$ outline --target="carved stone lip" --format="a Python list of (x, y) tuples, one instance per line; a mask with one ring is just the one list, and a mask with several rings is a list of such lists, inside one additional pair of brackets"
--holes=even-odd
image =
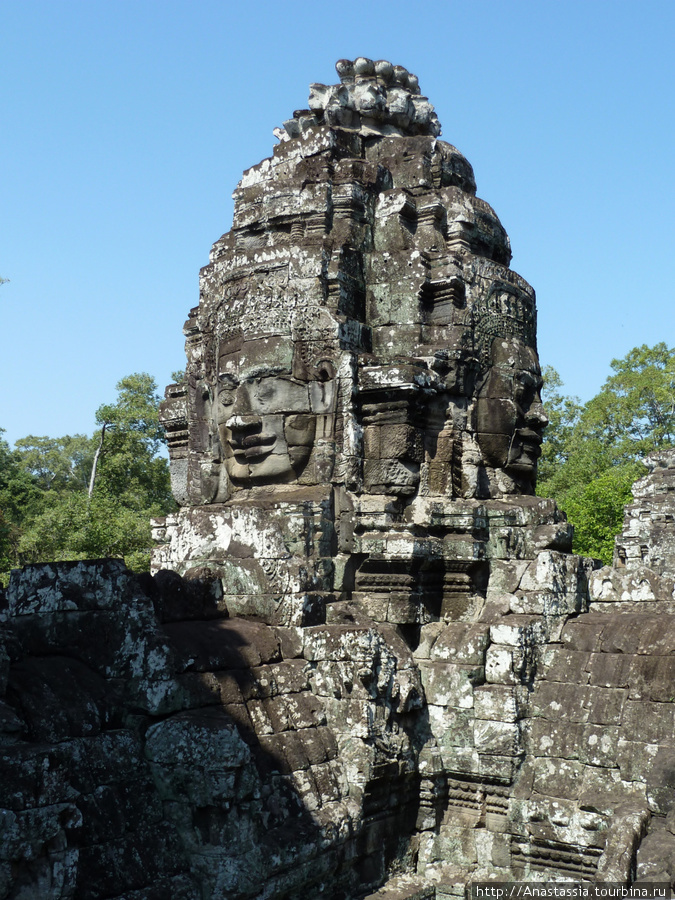
[(232, 442), (232, 448), (235, 458), (243, 458), (247, 461), (267, 456), (272, 450), (276, 441), (276, 435), (252, 434)]
[[(522, 465), (526, 467), (533, 465), (541, 455), (542, 435), (538, 432), (527, 429), (517, 430), (514, 436), (514, 456), (509, 465), (512, 467)], [(524, 462), (529, 459), (529, 463)]]
[(518, 429), (516, 433), (518, 437), (523, 444), (532, 444), (538, 447), (542, 444), (543, 437), (540, 433), (528, 428)]

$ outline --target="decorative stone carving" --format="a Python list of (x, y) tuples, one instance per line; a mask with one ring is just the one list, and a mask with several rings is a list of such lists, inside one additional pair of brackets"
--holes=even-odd
[(338, 62), (339, 86), (312, 85), (309, 107), (284, 124), (274, 156), (246, 172), (235, 193), (235, 226), (216, 243), (201, 277), (201, 295), (186, 324), (186, 383), (168, 387), (163, 411), (179, 513), (156, 522), (155, 574), (133, 577), (115, 560), (37, 565), (14, 573), (5, 597), (0, 591), (0, 895), (7, 896), (278, 900), (431, 900), (464, 895), (469, 880), (673, 881), (675, 780), (675, 644), (673, 450), (652, 457), (650, 474), (637, 484), (612, 569), (570, 554), (572, 531), (552, 502), (533, 495), (542, 429), (534, 292), (512, 269), (507, 236), (490, 207), (476, 197), (472, 168), (454, 148), (440, 141), (438, 121), (412, 75), (401, 67), (363, 59)]
[(545, 416), (540, 405), (534, 291), (508, 267), (510, 252), (507, 236), (490, 206), (476, 198), (472, 169), (456, 149), (436, 139), (441, 127), (412, 75), (388, 63), (361, 59), (338, 62), (339, 86), (312, 85), (311, 116), (301, 115), (285, 124), (273, 157), (248, 171), (236, 189), (234, 228), (216, 243), (201, 277), (200, 304), (188, 320), (186, 388), (169, 388), (163, 416), (170, 434), (171, 455), (180, 502), (185, 506), (227, 502), (238, 493), (258, 486), (328, 484), (357, 494), (491, 498), (532, 491)]
[[(273, 157), (250, 169), (236, 188), (234, 227), (214, 245), (210, 263), (201, 272), (200, 303), (186, 323), (186, 385), (169, 387), (162, 415), (168, 429), (173, 480), (182, 511), (164, 527), (165, 546), (156, 552), (155, 565), (184, 572), (195, 566), (216, 565), (236, 610), (280, 625), (320, 621), (335, 598), (353, 599), (378, 620), (416, 628), (442, 612), (462, 615), (485, 590), (485, 542), (449, 540), (463, 514), (470, 520), (477, 507), (460, 503), (533, 493), (545, 415), (541, 406), (534, 291), (509, 267), (509, 240), (491, 207), (476, 198), (472, 168), (455, 148), (436, 139), (440, 128), (414, 77), (400, 67), (360, 59), (338, 63), (339, 86), (312, 85), (311, 110), (286, 123)], [(422, 509), (434, 499), (457, 512), (437, 518), (432, 535)]]

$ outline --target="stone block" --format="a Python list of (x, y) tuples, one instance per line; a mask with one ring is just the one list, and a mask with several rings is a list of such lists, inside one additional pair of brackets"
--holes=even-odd
[(543, 794), (552, 797), (561, 797), (573, 800), (578, 798), (580, 793), (583, 775), (583, 764), (576, 761), (552, 757), (554, 758), (538, 758), (534, 760), (534, 775), (533, 788), (539, 794)]
[(392, 624), (414, 624), (418, 622), (420, 617), (419, 602), (408, 594), (399, 594), (392, 592), (389, 597), (386, 614), (386, 621)]
[(60, 562), (56, 564), (41, 563), (13, 570), (7, 591), (7, 611), (10, 616), (22, 616), (60, 612), (111, 609), (129, 589), (133, 590), (132, 577), (121, 560), (108, 559), (95, 561)]
[(523, 757), (514, 755), (503, 756), (490, 753), (479, 753), (479, 757), (478, 774), (485, 780), (502, 784), (511, 784), (516, 776)]
[(627, 790), (626, 783), (622, 781), (618, 769), (612, 768), (597, 767), (588, 765), (584, 767), (579, 801), (580, 809), (605, 816), (611, 816), (615, 808), (633, 796), (639, 796), (641, 792), (644, 799), (644, 786), (640, 787), (634, 783), (629, 785), (630, 790)]
[(529, 700), (529, 713), (533, 716), (541, 716), (549, 720), (571, 722), (585, 722), (587, 718), (586, 700), (589, 690), (583, 685), (558, 683), (554, 682), (538, 682)]
[(636, 655), (631, 658), (629, 696), (631, 700), (649, 700), (661, 703), (670, 703), (675, 701), (675, 656), (654, 656)]
[(113, 713), (104, 680), (97, 673), (78, 661), (59, 656), (26, 659), (11, 666), (8, 682), (9, 691), (20, 700), (20, 706), (26, 737), (36, 741), (57, 742), (69, 737), (91, 736), (100, 732), (112, 718)]
[(531, 725), (529, 736), (529, 746), (533, 755), (549, 758), (579, 759), (583, 734), (583, 723), (572, 723), (558, 719), (534, 719)]
[(512, 613), (520, 615), (544, 615), (548, 617), (562, 617), (575, 614), (583, 610), (585, 599), (583, 593), (576, 591), (533, 591), (525, 592), (520, 589), (511, 597), (510, 608)]
[[(282, 662), (267, 664), (250, 670), (251, 681), (255, 684), (257, 696), (266, 696), (273, 697), (278, 695), (292, 694), (307, 690), (309, 686), (309, 667), (304, 659), (286, 659)], [(236, 677), (242, 680), (242, 674), (237, 673)]]
[(273, 630), (260, 623), (235, 618), (200, 622), (167, 623), (164, 628), (176, 657), (176, 663), (179, 671), (190, 669), (198, 671), (212, 671), (222, 669), (239, 669), (258, 666), (263, 663), (279, 660), (281, 656), (279, 643)]
[(603, 631), (607, 624), (607, 618), (601, 615), (591, 613), (571, 620), (566, 623), (561, 636), (561, 641), (568, 649), (580, 652), (595, 652), (600, 650)]
[(640, 702), (629, 699), (625, 702), (622, 724), (622, 737), (626, 740), (651, 743), (659, 743), (670, 739), (675, 731), (675, 704), (667, 703), (661, 703), (655, 706), (648, 702)]
[(476, 718), (501, 722), (515, 722), (521, 717), (520, 713), (516, 687), (496, 684), (487, 684), (474, 688), (474, 709)]
[(332, 662), (328, 660), (319, 660), (311, 670), (310, 677), (313, 692), (320, 697), (354, 697), (367, 698), (370, 694), (360, 681), (357, 663), (349, 661), (342, 661)]
[(262, 735), (259, 739), (259, 751), (257, 758), (260, 763), (260, 754), (264, 755), (271, 771), (277, 771), (283, 774), (289, 774), (298, 770), (306, 770), (310, 765), (303, 742), (298, 733), (291, 731), (276, 734)]
[(590, 684), (606, 688), (624, 689), (631, 687), (633, 657), (620, 654), (598, 653), (592, 653), (587, 666), (590, 677)]
[(489, 631), (485, 625), (459, 622), (452, 622), (447, 624), (439, 623), (433, 623), (425, 628), (434, 630), (437, 636), (430, 650), (429, 655), (432, 660), (439, 661), (445, 660), (460, 664), (467, 664), (477, 666), (483, 666), (485, 661), (485, 653), (489, 640)]
[(312, 763), (312, 773), (316, 786), (318, 795), (321, 799), (322, 806), (338, 801), (342, 798), (342, 790), (339, 779), (336, 774), (334, 766), (330, 763), (316, 764)]
[(490, 639), (491, 643), (504, 645), (519, 648), (529, 644), (543, 643), (545, 639), (545, 624), (539, 617), (531, 616), (511, 615), (490, 626)]
[(364, 664), (371, 659), (375, 647), (379, 645), (380, 640), (375, 632), (367, 626), (340, 625), (311, 627), (304, 630), (304, 658), (312, 662), (321, 660), (354, 662), (361, 660)]
[(371, 737), (373, 726), (373, 710), (370, 702), (363, 700), (326, 698), (323, 702), (328, 724), (332, 731), (337, 735), (351, 735), (355, 738), (366, 739)]
[(320, 699), (307, 692), (284, 696), (283, 700), (288, 723), (290, 728), (301, 729), (324, 725), (326, 720)]
[(303, 648), (303, 641), (302, 628), (295, 626), (288, 627), (277, 627), (276, 631), (280, 646), (282, 656), (285, 660), (298, 658), (302, 656)]
[(620, 730), (616, 748), (616, 759), (623, 782), (624, 781), (647, 783), (648, 775), (659, 749), (659, 743), (625, 740), (621, 736), (624, 730)]
[(277, 731), (285, 730), (282, 723), (278, 722), (278, 716), (276, 724), (280, 727), (275, 727), (269, 717), (267, 710), (267, 702), (258, 700), (249, 700), (246, 705), (251, 722), (256, 735), (258, 736), (274, 734)]
[(617, 743), (619, 732), (618, 726), (610, 726), (586, 725), (583, 731), (582, 742), (580, 750), (580, 761), (588, 765), (609, 768), (617, 768)]
[(588, 722), (597, 725), (620, 725), (622, 720), (622, 714), (628, 695), (628, 690), (610, 689), (595, 687), (589, 687), (586, 697), (586, 704), (588, 711)]
[(247, 704), (234, 702), (225, 704), (223, 708), (229, 718), (236, 727), (243, 741), (250, 745), (254, 745), (257, 740), (256, 730), (246, 705)]
[(541, 677), (550, 682), (558, 682), (587, 684), (589, 679), (587, 668), (591, 652), (574, 650), (556, 645), (543, 647), (541, 658)]
[(435, 857), (443, 860), (452, 859), (455, 864), (461, 866), (471, 866), (477, 862), (477, 854), (475, 838), (473, 831), (445, 825), (434, 839), (434, 847), (432, 852)]
[(431, 703), (428, 708), (430, 730), (436, 739), (441, 752), (448, 754), (450, 748), (456, 747), (473, 748), (474, 744), (474, 718), (472, 710), (452, 708), (443, 706), (436, 706)]
[(438, 706), (447, 706), (465, 709), (473, 708), (473, 687), (484, 682), (484, 671), (482, 667), (449, 663), (431, 662), (420, 667), (420, 672), (426, 696), (428, 703)]
[(419, 644), (412, 653), (416, 661), (428, 660), (431, 658), (432, 648), (439, 636), (444, 630), (446, 626), (444, 622), (431, 622), (423, 625), (420, 629)]
[(476, 719), (474, 723), (474, 744), (477, 751), (482, 754), (505, 756), (515, 756), (523, 753), (520, 738), (520, 731), (516, 723), (481, 720)]
[(647, 778), (646, 795), (650, 810), (657, 815), (664, 816), (668, 815), (673, 807), (675, 800), (675, 749), (671, 746), (661, 746), (647, 770)]
[(488, 683), (512, 685), (521, 683), (521, 674), (525, 660), (523, 652), (512, 647), (493, 644), (487, 648), (485, 660), (485, 679)]
[(513, 594), (518, 588), (523, 575), (530, 563), (526, 560), (507, 560), (497, 559), (490, 562), (490, 576), (487, 591), (487, 598), (497, 597), (503, 594)]
[(444, 772), (453, 777), (463, 778), (466, 777), (479, 777), (481, 774), (481, 760), (477, 752), (473, 747), (455, 747), (447, 749), (449, 751), (441, 750)]
[(648, 811), (636, 804), (634, 808), (627, 807), (623, 809), (613, 819), (608, 830), (604, 852), (598, 862), (597, 875), (600, 880), (622, 884), (630, 882), (633, 878), (637, 851), (645, 834), (649, 818)]
[(404, 424), (382, 425), (380, 432), (380, 458), (397, 458), (406, 459), (416, 462), (421, 462), (423, 457), (423, 451), (422, 434), (420, 430), (410, 425)]
[(675, 622), (671, 616), (658, 615), (654, 617), (647, 618), (643, 616), (640, 625), (637, 652), (643, 654), (669, 655), (675, 652)]
[[(675, 836), (664, 828), (654, 828), (651, 832), (644, 836), (641, 841), (635, 840), (632, 844), (633, 852), (637, 851), (636, 856), (636, 879), (640, 881), (665, 883), (670, 887), (675, 869)], [(636, 833), (636, 838), (642, 837), (644, 826)]]

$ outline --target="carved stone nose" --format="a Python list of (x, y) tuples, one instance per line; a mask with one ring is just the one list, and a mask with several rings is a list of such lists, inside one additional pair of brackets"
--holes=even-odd
[(547, 426), (549, 422), (545, 409), (542, 404), (538, 403), (533, 405), (527, 412), (526, 419), (533, 423), (536, 423), (543, 427)]
[(261, 421), (258, 416), (248, 415), (232, 415), (226, 422), (226, 426), (231, 429), (249, 429), (261, 426)]

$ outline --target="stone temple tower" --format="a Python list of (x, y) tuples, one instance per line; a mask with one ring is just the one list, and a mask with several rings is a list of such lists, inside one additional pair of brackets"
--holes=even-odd
[(308, 106), (283, 124), (272, 156), (246, 172), (236, 190), (233, 228), (216, 242), (201, 276), (200, 301), (186, 322), (187, 378), (168, 388), (163, 409), (178, 513), (156, 522), (155, 574), (132, 575), (118, 559), (49, 563), (16, 570), (0, 602), (0, 894), (5, 897), (213, 900), (444, 900), (468, 897), (468, 883), (484, 881), (675, 882), (675, 450), (651, 455), (650, 474), (636, 484), (612, 569), (571, 553), (572, 530), (554, 504), (533, 494), (545, 418), (541, 405), (534, 292), (510, 267), (509, 239), (492, 209), (476, 196), (472, 168), (455, 148), (439, 139), (439, 122), (413, 75), (401, 67), (361, 58), (337, 63), (338, 85), (312, 84)]
[(247, 171), (235, 191), (234, 227), (216, 242), (201, 276), (200, 301), (186, 322), (187, 381), (169, 388), (162, 415), (169, 439), (173, 488), (182, 512), (169, 522), (155, 565), (184, 572), (205, 565), (225, 579), (238, 612), (289, 625), (323, 621), (326, 604), (338, 597), (363, 602), (382, 619), (415, 629), (429, 616), (451, 609), (461, 615), (485, 587), (486, 569), (469, 536), (479, 501), (533, 494), (545, 416), (541, 405), (534, 291), (510, 266), (509, 239), (491, 206), (477, 198), (472, 167), (454, 147), (438, 139), (441, 125), (414, 77), (402, 67), (362, 58), (338, 62), (339, 85), (312, 84), (308, 106), (274, 132), (279, 140), (272, 157)]
[[(200, 301), (186, 322), (186, 382), (168, 387), (162, 414), (169, 441), (173, 489), (181, 511), (157, 523), (154, 570), (171, 569), (189, 582), (212, 582), (229, 629), (241, 629), (241, 645), (279, 640), (284, 662), (304, 660), (313, 700), (337, 754), (317, 769), (294, 752), (281, 720), (254, 721), (250, 741), (275, 750), (279, 771), (287, 774), (321, 837), (341, 861), (339, 884), (376, 885), (395, 867), (424, 873), (468, 863), (448, 846), (470, 847), (471, 870), (489, 868), (493, 845), (505, 872), (510, 864), (509, 794), (524, 757), (519, 718), (537, 666), (533, 648), (584, 602), (589, 564), (567, 555), (572, 533), (553, 503), (533, 496), (545, 418), (541, 404), (534, 290), (512, 269), (508, 236), (490, 205), (477, 197), (473, 169), (458, 150), (439, 139), (439, 121), (414, 76), (402, 67), (361, 58), (337, 62), (338, 85), (312, 84), (308, 106), (279, 127), (273, 155), (247, 171), (236, 189), (233, 228), (215, 243), (200, 279)], [(490, 627), (504, 615), (535, 617), (537, 626), (508, 629), (490, 638)], [(542, 552), (549, 554), (540, 580), (528, 573)], [(333, 787), (326, 789), (321, 767), (330, 766)]]

